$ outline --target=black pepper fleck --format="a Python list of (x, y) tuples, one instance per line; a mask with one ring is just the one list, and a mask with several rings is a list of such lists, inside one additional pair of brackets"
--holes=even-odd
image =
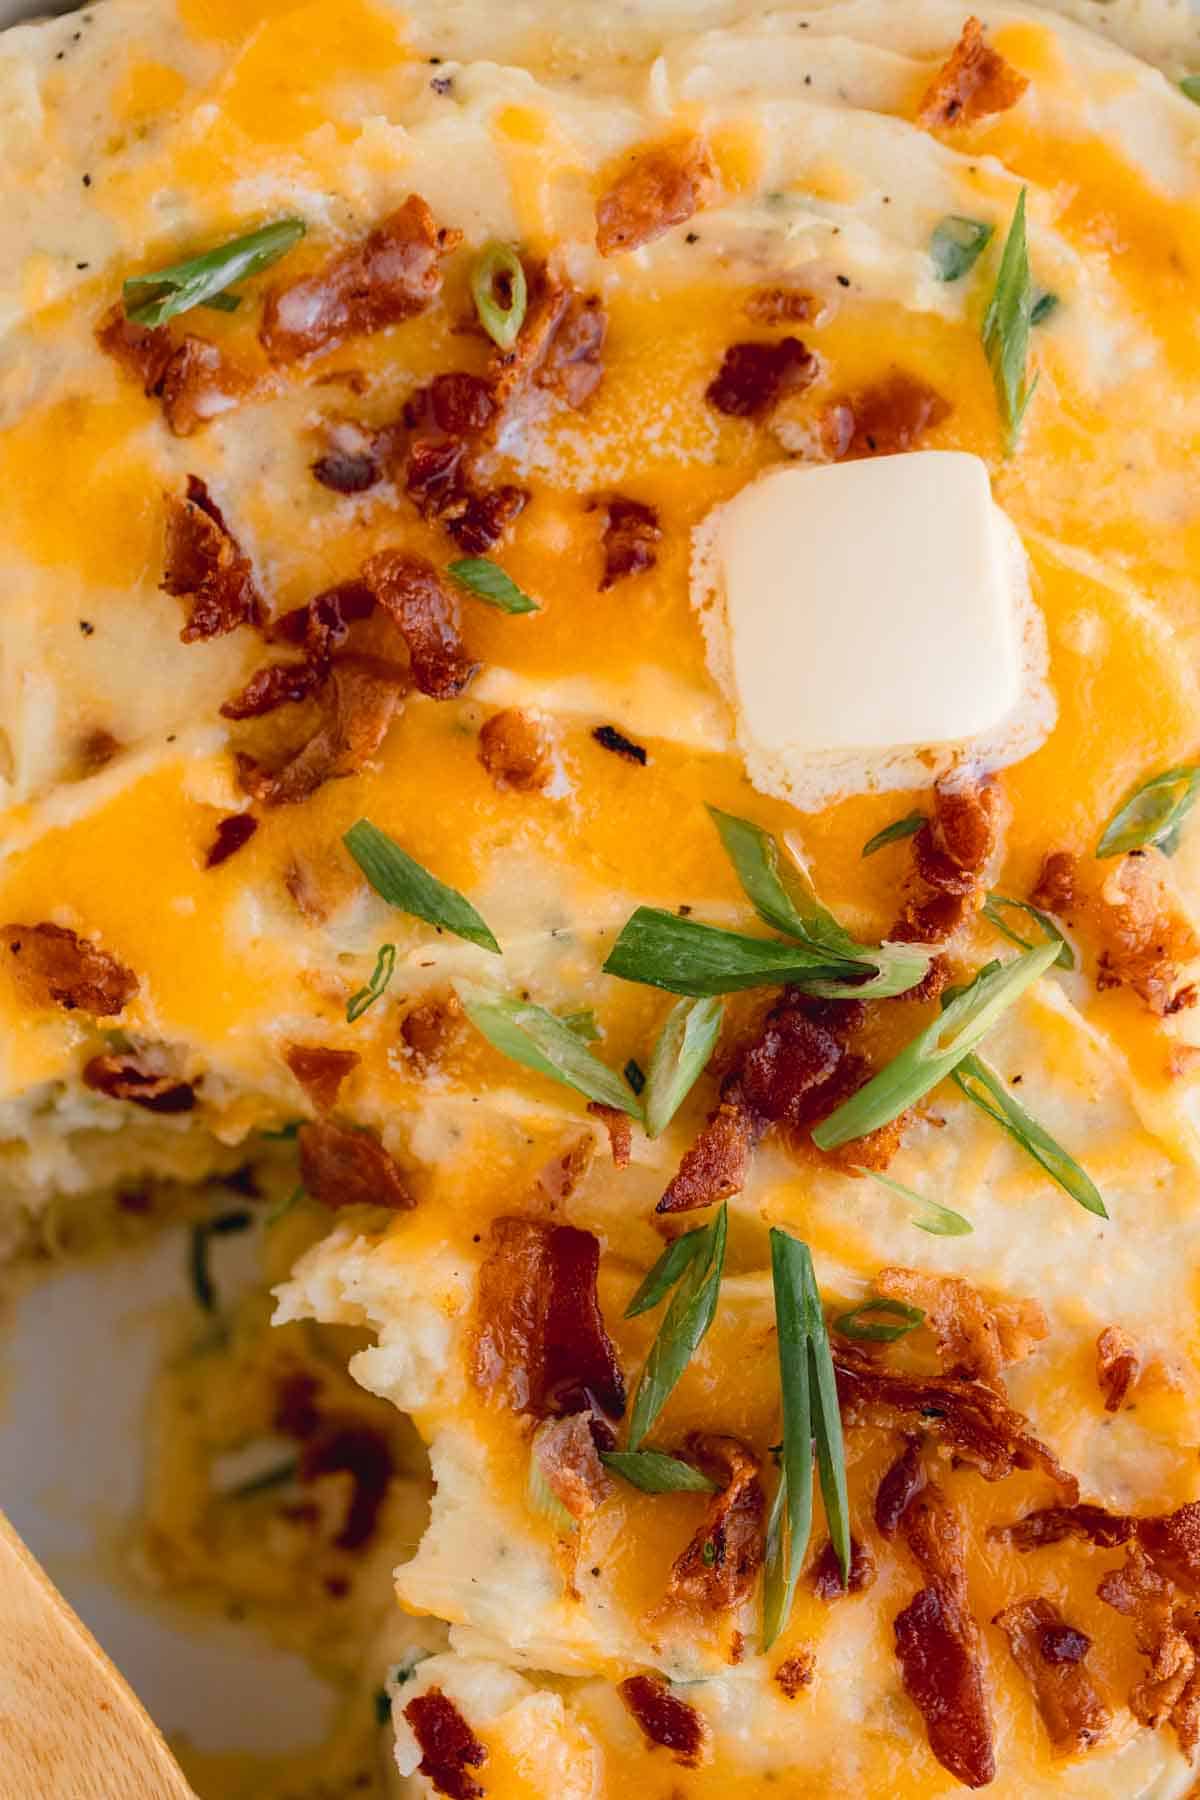
[(850, 279), (843, 275), (839, 274), (836, 278), (838, 285), (844, 288), (849, 288), (851, 284)]
[(92, 178), (90, 173), (85, 173), (82, 177), (82, 183), (85, 188), (90, 188), (92, 184)]
[(644, 747), (631, 740), (611, 725), (604, 725), (594, 729), (591, 735), (601, 747), (641, 766), (646, 766), (648, 759), (648, 754)]
[(80, 619), (78, 623), (81, 633), (86, 636), (92, 635), (95, 629), (94, 625), (89, 621), (85, 619)]
[(430, 87), (433, 92), (441, 96), (451, 94), (453, 87), (453, 76), (434, 77), (430, 83)]
[(699, 234), (694, 231), (689, 231), (685, 236), (685, 241), (689, 246), (699, 241)]

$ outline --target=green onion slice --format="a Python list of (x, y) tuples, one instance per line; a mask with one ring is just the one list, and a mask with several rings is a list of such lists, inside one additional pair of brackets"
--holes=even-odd
[(461, 980), (454, 985), (468, 1018), (495, 1049), (517, 1062), (585, 1095), (588, 1099), (641, 1118), (641, 1108), (622, 1078), (592, 1053), (569, 1024), (541, 1006)]
[(585, 1043), (599, 1041), (603, 1035), (596, 1019), (594, 1010), (589, 1008), (562, 1015), (562, 1022)]
[(238, 1234), (249, 1230), (253, 1223), (251, 1215), (247, 1210), (239, 1210), (215, 1216), (207, 1221), (199, 1222), (192, 1227), (189, 1243), (189, 1271), (192, 1290), (197, 1304), (204, 1312), (215, 1313), (218, 1309), (218, 1298), (209, 1267), (209, 1245), (213, 1237)]
[(470, 279), (471, 292), (481, 325), (498, 348), (507, 352), (515, 345), (525, 318), (528, 300), (526, 276), (520, 258), (511, 246), (494, 241), (486, 246), (475, 262)]
[(1180, 90), (1186, 97), (1195, 103), (1200, 104), (1200, 75), (1190, 75), (1183, 78), (1179, 83)]
[(374, 890), (393, 907), (443, 929), (498, 955), (501, 947), (483, 918), (462, 894), (444, 884), (401, 848), (390, 836), (365, 819), (360, 819), (343, 835), (344, 844)]
[(394, 974), (396, 957), (396, 946), (391, 943), (386, 943), (379, 948), (375, 965), (367, 985), (351, 996), (347, 1004), (346, 1017), (348, 1022), (356, 1022), (385, 992)]
[(1077, 961), (1074, 950), (1062, 930), (1049, 914), (1027, 902), (993, 892), (989, 892), (982, 908), (983, 915), (1002, 935), (1022, 949), (1033, 949), (1036, 944), (1020, 934), (1004, 916), (1006, 912), (1019, 912), (1032, 919), (1040, 928), (1042, 936), (1037, 942), (1056, 941), (1060, 946), (1055, 965), (1074, 971)]
[(953, 1071), (1034, 981), (1058, 958), (1059, 943), (1050, 942), (1025, 952), (1004, 964), (992, 962), (886, 1066), (812, 1131), (813, 1141), (822, 1150), (831, 1150), (891, 1122)]
[[(833, 1327), (840, 1335), (855, 1341), (894, 1342), (920, 1327), (926, 1316), (924, 1310), (887, 1297), (871, 1297), (853, 1309), (837, 1317), (833, 1322)], [(901, 1322), (890, 1324), (871, 1316), (882, 1314)]]
[(719, 1035), (723, 1013), (723, 1003), (718, 997), (703, 999), (681, 999), (670, 1011), (657, 1040), (647, 1074), (643, 1101), (648, 1135), (655, 1139), (665, 1130), (707, 1063)]
[(631, 1414), (629, 1448), (639, 1450), (715, 1317), (724, 1262), (727, 1236), (727, 1203), (723, 1203), (711, 1222), (694, 1235), (701, 1240), (685, 1261), (672, 1298), (640, 1376)]
[(1152, 777), (1134, 789), (1109, 820), (1097, 845), (1096, 857), (1104, 859), (1151, 846), (1157, 847), (1170, 857), (1177, 849), (1183, 825), (1200, 794), (1200, 765), (1179, 765)]
[(1088, 1211), (1106, 1220), (1109, 1216), (1098, 1188), (1080, 1165), (1020, 1104), (995, 1070), (979, 1057), (972, 1055), (964, 1059), (951, 1077), (964, 1095), (985, 1113), (1024, 1149), (1060, 1187)]
[(865, 859), (891, 843), (905, 839), (916, 834), (927, 821), (927, 815), (919, 810), (915, 810), (884, 827), (865, 843), (860, 855)]
[(123, 302), (127, 318), (136, 325), (156, 328), (181, 313), (204, 304), (228, 312), (238, 305), (237, 297), (226, 292), (233, 284), (261, 272), (287, 254), (306, 233), (304, 220), (287, 217), (186, 261), (149, 274), (132, 277), (123, 283)]
[(981, 334), (1007, 436), (1008, 453), (1014, 451), (1024, 417), (1037, 383), (1027, 381), (1028, 349), (1034, 294), (1027, 249), (1026, 226), (1026, 190), (1022, 188), (1004, 247), (993, 295), (983, 321)]
[(937, 278), (946, 283), (958, 281), (972, 269), (994, 234), (994, 226), (986, 222), (959, 215), (948, 215), (940, 221), (933, 231), (930, 242), (930, 254)]
[(526, 1502), (531, 1512), (550, 1523), (560, 1536), (567, 1537), (578, 1530), (578, 1522), (550, 1487), (541, 1462), (541, 1440), (552, 1422), (548, 1420), (537, 1428), (531, 1441), (526, 1483)]
[(708, 996), (785, 983), (797, 985), (807, 993), (824, 997), (883, 997), (905, 992), (919, 983), (928, 967), (929, 951), (897, 943), (869, 953), (870, 963), (854, 961), (808, 943), (789, 944), (725, 930), (659, 908), (639, 907), (623, 927), (604, 965), (604, 972), (679, 994)]
[(475, 597), (504, 612), (513, 615), (533, 613), (540, 610), (539, 604), (525, 594), (501, 567), (488, 559), (477, 557), (459, 559), (449, 564), (447, 571), (457, 584)]
[(1040, 326), (1050, 318), (1060, 305), (1060, 297), (1051, 290), (1039, 290), (1032, 302), (1030, 313), (1030, 324), (1034, 327)]
[(646, 1276), (628, 1305), (624, 1315), (627, 1319), (635, 1317), (657, 1306), (694, 1258), (706, 1247), (708, 1226), (693, 1229), (681, 1235), (668, 1245)]
[(961, 1214), (925, 1196), (893, 1177), (880, 1171), (859, 1167), (857, 1172), (912, 1203), (927, 1216), (913, 1218), (911, 1222), (919, 1228), (932, 1235), (954, 1236), (971, 1234), (974, 1230), (971, 1222)]
[(641, 1491), (658, 1494), (672, 1492), (718, 1492), (718, 1485), (692, 1465), (675, 1456), (652, 1450), (600, 1452), (600, 1460), (606, 1467)]
[(768, 1521), (764, 1573), (763, 1649), (769, 1649), (786, 1626), (811, 1534), (814, 1448), (831, 1539), (845, 1583), (850, 1565), (849, 1513), (842, 1432), (835, 1376), (821, 1301), (808, 1245), (773, 1227), (770, 1236), (783, 1418), (781, 1472)]

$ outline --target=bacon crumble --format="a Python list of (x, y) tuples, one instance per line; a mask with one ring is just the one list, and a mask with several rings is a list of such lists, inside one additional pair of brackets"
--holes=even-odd
[(934, 790), (934, 812), (911, 840), (914, 865), (914, 889), (891, 935), (903, 941), (931, 944), (950, 936), (981, 907), (986, 896), (988, 869), (996, 850), (1000, 808), (998, 789), (985, 782), (976, 786), (948, 789), (939, 784)]
[(823, 408), (817, 422), (818, 441), (823, 455), (833, 461), (856, 460), (871, 456), (903, 453), (916, 447), (927, 432), (943, 422), (953, 410), (949, 402), (924, 380), (898, 368), (880, 380), (854, 393), (837, 397)]
[(82, 1074), (85, 1085), (114, 1099), (129, 1101), (156, 1114), (173, 1115), (193, 1110), (197, 1102), (193, 1085), (183, 1080), (167, 1066), (166, 1058), (149, 1050), (136, 1052), (99, 1054), (84, 1064)]
[(601, 592), (611, 588), (616, 582), (647, 571), (657, 564), (657, 546), (663, 535), (657, 510), (646, 503), (615, 494), (606, 501), (597, 501), (592, 504), (605, 512), (603, 543), (604, 568), (599, 585)]
[(252, 798), (271, 807), (301, 802), (329, 780), (345, 778), (358, 772), (381, 745), (406, 687), (401, 669), (376, 657), (345, 655), (332, 664), (328, 678), (321, 689), (324, 711), (322, 722), (309, 738), (274, 772), (263, 769), (248, 753), (238, 752), (236, 758), (241, 785)]
[(118, 1015), (139, 990), (138, 977), (118, 959), (70, 929), (46, 922), (34, 925), (12, 924), (0, 928), (0, 942), (10, 957), (9, 968), (23, 996), (38, 1006), (56, 1005), (66, 1011), (78, 1010), (102, 1018)]
[(603, 1125), (608, 1135), (613, 1165), (620, 1170), (627, 1167), (631, 1161), (632, 1141), (632, 1121), (630, 1115), (620, 1109), (594, 1101), (588, 1103), (587, 1111)]
[(726, 350), (719, 371), (706, 388), (705, 397), (710, 405), (725, 416), (762, 421), (785, 396), (804, 391), (815, 381), (820, 368), (819, 360), (800, 339), (789, 335), (775, 341), (735, 343)]
[(635, 153), (630, 165), (596, 204), (596, 244), (601, 255), (607, 257), (637, 249), (656, 240), (672, 228), (686, 222), (714, 199), (718, 191), (717, 169), (706, 141), (696, 136), (688, 141), (643, 149)]
[(874, 1514), (876, 1526), (886, 1538), (893, 1538), (909, 1505), (928, 1483), (928, 1473), (921, 1455), (920, 1439), (910, 1435), (906, 1440), (904, 1450), (882, 1477), (876, 1495)]
[(811, 1684), (815, 1671), (816, 1661), (815, 1654), (810, 1650), (805, 1650), (792, 1655), (779, 1664), (773, 1674), (773, 1679), (787, 1699), (792, 1700), (805, 1688)]
[(1009, 109), (1019, 101), (1030, 83), (986, 43), (980, 19), (969, 17), (948, 61), (940, 69), (921, 100), (916, 122), (927, 131), (974, 123), (983, 118)]
[(432, 1687), (404, 1707), (404, 1717), (412, 1730), (422, 1754), (418, 1772), (427, 1778), (437, 1791), (452, 1800), (479, 1800), (485, 1791), (468, 1771), (483, 1766), (487, 1759), (487, 1751), (457, 1707), (440, 1688)]
[(318, 1112), (327, 1112), (336, 1104), (343, 1081), (361, 1062), (360, 1054), (327, 1046), (290, 1043), (285, 1047), (284, 1056), (290, 1070)]
[(269, 356), (276, 363), (290, 363), (335, 346), (349, 336), (372, 332), (408, 319), (428, 308), (441, 289), (441, 260), (460, 244), (463, 233), (438, 226), (428, 205), (417, 194), (412, 196), (357, 243), (330, 260), (317, 272), (271, 290), (266, 297), (259, 336)]
[(167, 493), (165, 570), (162, 585), (165, 593), (189, 601), (189, 617), (180, 635), (183, 642), (190, 643), (224, 635), (244, 624), (258, 624), (262, 616), (262, 603), (249, 558), (242, 551), (203, 480), (189, 474), (185, 498)]
[(380, 1142), (367, 1132), (346, 1129), (327, 1119), (303, 1123), (297, 1135), (303, 1185), (316, 1200), (331, 1208), (365, 1205), (401, 1210), (411, 1209), (415, 1202), (397, 1164)]
[(494, 714), (481, 726), (479, 736), (479, 759), (497, 786), (524, 792), (539, 792), (546, 788), (553, 774), (553, 756), (546, 726), (540, 714), (517, 708), (509, 708)]
[(411, 1008), (401, 1024), (401, 1038), (423, 1073), (434, 1065), (445, 1052), (459, 1032), (464, 1016), (462, 1005), (454, 991), (448, 989), (445, 993)]
[(670, 1603), (693, 1607), (703, 1616), (729, 1611), (749, 1598), (763, 1560), (763, 1516), (765, 1503), (757, 1459), (739, 1439), (693, 1432), (685, 1441), (687, 1457), (723, 1486), (710, 1502), (704, 1519), (684, 1552), (675, 1561), (667, 1588)]
[(332, 1421), (306, 1439), (299, 1467), (299, 1479), (304, 1484), (330, 1474), (347, 1473), (352, 1481), (350, 1504), (334, 1542), (336, 1547), (350, 1552), (359, 1549), (373, 1538), (393, 1471), (392, 1453), (385, 1437), (368, 1425), (354, 1421)]
[(168, 325), (148, 328), (131, 323), (119, 302), (107, 313), (95, 331), (99, 346), (142, 384), (146, 397), (160, 399), (169, 430), (178, 437), (190, 436), (204, 423), (235, 406), (256, 385), (251, 377), (226, 357), (216, 344), (190, 333), (177, 340)]
[(490, 356), (488, 372), (495, 415), (490, 436), (493, 440), (515, 414), (516, 407), (531, 385), (547, 390), (577, 411), (585, 405), (603, 377), (602, 355), (608, 328), (607, 315), (599, 295), (585, 295), (545, 263), (525, 263), (528, 298), (525, 317), (515, 345), (507, 351), (497, 347)]
[(975, 1377), (995, 1385), (1004, 1366), (1025, 1358), (1049, 1332), (1044, 1310), (1034, 1301), (990, 1302), (967, 1280), (893, 1266), (880, 1271), (873, 1284), (878, 1295), (920, 1308), (926, 1314), (925, 1324), (935, 1335), (944, 1372), (951, 1375)]
[(851, 1557), (845, 1584), (832, 1540), (826, 1540), (814, 1561), (810, 1574), (814, 1595), (823, 1601), (831, 1602), (848, 1594), (864, 1591), (873, 1584), (876, 1574), (875, 1560), (868, 1549), (855, 1537), (850, 1540)]
[(1124, 1566), (1105, 1575), (1096, 1592), (1105, 1603), (1134, 1620), (1135, 1640), (1139, 1652), (1147, 1658), (1150, 1666), (1129, 1695), (1129, 1706), (1136, 1720), (1155, 1728), (1169, 1721), (1175, 1729), (1185, 1755), (1190, 1756), (1200, 1739), (1200, 1676), (1197, 1654), (1200, 1649), (1200, 1617), (1194, 1607), (1176, 1607), (1173, 1580), (1160, 1569), (1141, 1541), (1128, 1545)]
[(587, 1412), (575, 1412), (541, 1425), (535, 1438), (532, 1452), (551, 1492), (574, 1520), (579, 1521), (591, 1515), (614, 1489), (599, 1458), (594, 1435), (592, 1415)]
[(704, 1720), (695, 1708), (677, 1697), (661, 1677), (642, 1674), (628, 1678), (619, 1684), (618, 1692), (646, 1738), (652, 1745), (669, 1750), (676, 1762), (685, 1767), (697, 1767), (701, 1762), (707, 1745), (708, 1733)]
[(242, 812), (224, 816), (218, 822), (215, 835), (205, 854), (204, 865), (207, 870), (221, 865), (246, 844), (258, 829), (258, 820), (251, 812)]
[(456, 598), (433, 565), (421, 556), (393, 549), (378, 552), (363, 565), (362, 578), (403, 639), (409, 652), (413, 682), (421, 693), (438, 700), (452, 699), (463, 691), (480, 666), (469, 655), (459, 633), (460, 617)]
[(757, 288), (748, 297), (745, 304), (746, 315), (754, 321), (765, 325), (809, 322), (814, 318), (817, 308), (812, 295), (800, 289), (782, 286)]
[(1097, 1383), (1104, 1398), (1105, 1408), (1110, 1414), (1120, 1411), (1141, 1372), (1142, 1362), (1140, 1350), (1131, 1335), (1120, 1327), (1110, 1326), (1102, 1330), (1097, 1339)]
[(1067, 1624), (1058, 1608), (1046, 1598), (1031, 1597), (1012, 1603), (995, 1616), (994, 1622), (1004, 1633), (1014, 1660), (1032, 1685), (1035, 1700), (1056, 1755), (1078, 1755), (1104, 1738), (1112, 1723), (1112, 1712), (1093, 1682), (1085, 1663), (1091, 1639)]
[(488, 1252), (479, 1275), (471, 1370), (477, 1388), (511, 1410), (544, 1417), (595, 1408), (609, 1417), (621, 1417), (626, 1402), (624, 1377), (600, 1309), (597, 1291), (600, 1246), (593, 1234), (565, 1226), (551, 1226), (537, 1219), (509, 1216), (493, 1221)]

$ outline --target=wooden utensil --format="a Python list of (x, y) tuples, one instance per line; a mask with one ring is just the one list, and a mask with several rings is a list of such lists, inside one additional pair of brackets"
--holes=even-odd
[(197, 1800), (160, 1734), (130, 1689), (0, 1512), (0, 1793), (4, 1800)]

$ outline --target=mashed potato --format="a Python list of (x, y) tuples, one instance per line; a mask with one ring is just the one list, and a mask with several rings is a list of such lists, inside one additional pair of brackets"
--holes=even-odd
[[(103, 0), (88, 11), (0, 38), (0, 796), (0, 1197), (13, 1227), (53, 1196), (157, 1174), (192, 1180), (296, 1139), (303, 1181), (340, 1216), (279, 1290), (279, 1318), (366, 1327), (351, 1373), (415, 1421), (437, 1483), (428, 1530), (396, 1578), (403, 1608), (450, 1624), (450, 1648), (393, 1683), (398, 1768), (413, 1794), (742, 1796), (993, 1791), (1170, 1800), (1189, 1791), (1200, 1691), (1195, 1549), (1168, 1557), (1146, 1525), (1198, 1500), (1200, 1188), (1195, 1077), (1200, 838), (1185, 824), (1198, 738), (1200, 365), (1193, 313), (1200, 116), (1179, 84), (1200, 61), (1188, 7), (1126, 0), (995, 6), (979, 31), (950, 0), (831, 0), (797, 12), (711, 0), (639, 0), (621, 9), (303, 0)], [(751, 785), (728, 703), (711, 674), (688, 572), (695, 533), (766, 467), (929, 448), (971, 451), (1025, 545), (1058, 723), (1013, 766), (799, 812)], [(651, 1137), (637, 1095), (671, 1003), (659, 986), (602, 969), (636, 907), (763, 937), (706, 807), (795, 846), (823, 903), (858, 944), (915, 940), (922, 991), (857, 1002), (762, 984), (734, 994), (668, 1128)], [(764, 1646), (760, 1563), (782, 1429), (769, 1227), (808, 1243), (831, 1321), (876, 1292), (922, 1315), (894, 1347), (840, 1336), (850, 1526), (861, 1553), (849, 1594), (823, 1581), (824, 1512), (782, 1634)], [(663, 1315), (624, 1312), (667, 1239), (712, 1219), (729, 1209), (721, 1297), (649, 1440), (742, 1484), (738, 1569), (709, 1491), (645, 1492), (602, 1466)], [(944, 1083), (840, 1149), (810, 1133), (935, 1018), (937, 992), (1044, 940), (1035, 914), (984, 902), (990, 890), (1059, 922), (1070, 952), (1005, 1009), (982, 1046), (1002, 1101)], [(303, 222), (285, 256), (161, 324), (121, 312), (123, 287), (283, 219)], [(937, 1574), (905, 1511), (883, 1529), (875, 1497), (908, 1446), (950, 1513)], [(901, 1636), (937, 1606), (963, 1677), (949, 1748)], [(588, 1381), (550, 1382), (546, 1268), (569, 1253), (584, 1271), (562, 1318), (594, 1331)], [(1080, 1515), (1023, 1552), (998, 1528), (1074, 1498), (1113, 1514), (1097, 1544)], [(1004, 1452), (963, 1443), (939, 1380), (1003, 1415)], [(1130, 793), (1167, 771), (1179, 822), (1141, 802), (1111, 858), (1096, 843)], [(582, 1494), (537, 1460), (590, 1412)], [(923, 1406), (853, 1401), (878, 1369), (921, 1385)], [(344, 841), (366, 819), (401, 848), (383, 870)], [(559, 1017), (550, 1064), (529, 1056), (530, 1004)], [(1010, 1649), (1021, 1606), (1046, 1605), (1033, 1654)], [(1029, 269), (1000, 261), (1024, 195)], [(1004, 1129), (1004, 1096), (1025, 1106), (1050, 1140)], [(487, 245), (509, 246), (499, 288), (478, 274)], [(1017, 433), (1011, 387), (1038, 381)]]

